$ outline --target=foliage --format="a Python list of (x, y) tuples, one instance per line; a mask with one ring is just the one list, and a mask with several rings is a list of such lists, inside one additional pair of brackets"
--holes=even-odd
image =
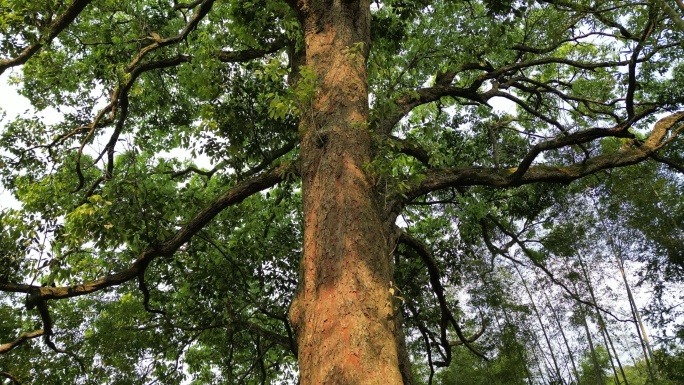
[[(610, 368), (609, 357), (607, 350), (604, 346), (599, 345), (594, 348), (595, 357), (592, 352), (586, 351), (581, 361), (579, 383), (592, 384), (609, 383), (609, 377), (607, 374)], [(601, 376), (600, 380), (598, 376)]]
[[(301, 139), (310, 134), (302, 123), (330, 112), (313, 110), (317, 101), (325, 100), (322, 71), (306, 63), (306, 34), (299, 2), (275, 0), (174, 2), (13, 0), (0, 3), (0, 68), (36, 110), (4, 118), (0, 132), (0, 182), (21, 207), (0, 209), (0, 343), (11, 343), (27, 332), (43, 330), (42, 338), (29, 338), (0, 356), (0, 372), (13, 374), (22, 383), (48, 384), (159, 383), (295, 383), (297, 373), (295, 332), (287, 315), (297, 288), (304, 222)], [(339, 54), (366, 62), (370, 105), (368, 121), (352, 127), (371, 142), (373, 159), (364, 166), (390, 235), (393, 262), (392, 294), (402, 318), (416, 383), (471, 384), (532, 384), (548, 380), (595, 384), (595, 363), (587, 357), (582, 321), (635, 340), (623, 287), (615, 288), (617, 259), (638, 272), (629, 278), (653, 293), (645, 314), (663, 343), (672, 343), (683, 329), (677, 293), (684, 267), (684, 234), (682, 113), (684, 82), (680, 21), (659, 3), (612, 0), (497, 1), (387, 0), (370, 4), (370, 44), (354, 43)], [(655, 360), (667, 381), (682, 381), (681, 354), (656, 350)], [(608, 369), (617, 352), (598, 347), (600, 371)], [(56, 110), (60, 119), (52, 123), (40, 116)], [(639, 363), (627, 370), (638, 384)], [(527, 283), (534, 295), (523, 295)]]

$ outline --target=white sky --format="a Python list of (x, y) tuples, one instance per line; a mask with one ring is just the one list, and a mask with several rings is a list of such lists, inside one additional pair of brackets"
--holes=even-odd
[[(0, 111), (6, 114), (4, 120), (0, 121), (0, 132), (4, 127), (5, 122), (13, 119), (18, 115), (22, 115), (25, 111), (33, 109), (27, 99), (17, 93), (16, 88), (7, 84), (10, 77), (16, 69), (9, 69), (0, 76)], [(19, 204), (4, 188), (0, 183), (0, 211), (4, 208), (18, 208)]]

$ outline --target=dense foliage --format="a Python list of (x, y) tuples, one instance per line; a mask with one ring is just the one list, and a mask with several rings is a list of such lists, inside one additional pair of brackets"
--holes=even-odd
[[(379, 204), (398, 215), (393, 278), (389, 289), (401, 314), (416, 383), (473, 384), (589, 384), (612, 381), (672, 384), (681, 381), (684, 299), (680, 291), (684, 266), (684, 140), (678, 137), (684, 129), (684, 30), (675, 1), (580, 0), (473, 1), (389, 0), (371, 3), (371, 43), (367, 64), (371, 109), (365, 131), (373, 141), (374, 159), (365, 166), (383, 199)], [(0, 69), (36, 110), (4, 118), (0, 132), (0, 183), (21, 204), (0, 210), (0, 344), (0, 381), (37, 384), (242, 383), (297, 382), (297, 343), (287, 314), (297, 287), (302, 241), (302, 187), (299, 169), (301, 125), (319, 94), (317, 74), (303, 63), (304, 35), (294, 1), (91, 1), (0, 1)], [(631, 291), (653, 293), (638, 300), (657, 349), (647, 352), (619, 270), (626, 266)], [(343, 55), (362, 55), (367, 46), (351, 46)], [(59, 114), (57, 123), (43, 119), (45, 113)]]

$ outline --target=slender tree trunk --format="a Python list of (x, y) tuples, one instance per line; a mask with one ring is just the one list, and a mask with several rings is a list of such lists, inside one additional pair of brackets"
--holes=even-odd
[(631, 312), (636, 328), (637, 333), (644, 355), (644, 359), (646, 363), (649, 377), (654, 380), (656, 369), (652, 367), (653, 361), (653, 354), (645, 327), (643, 323), (631, 290), (625, 271), (622, 257), (614, 239), (611, 233), (606, 225), (605, 221), (601, 221), (605, 229), (609, 245), (615, 258), (624, 283), (630, 306)]
[(564, 343), (566, 347), (571, 364), (574, 376), (577, 383), (579, 382), (579, 372), (576, 365), (573, 353), (566, 336), (564, 330), (563, 326), (559, 317), (555, 309), (552, 305), (546, 293), (546, 291), (542, 290), (548, 306), (551, 308), (551, 312), (558, 327)]
[(635, 325), (638, 338), (644, 355), (644, 359), (646, 363), (650, 379), (656, 378), (654, 376), (654, 370), (652, 367), (652, 352), (646, 331), (642, 321), (636, 304), (632, 294), (631, 289), (624, 271), (622, 260), (618, 254), (614, 251), (618, 266), (623, 279), (628, 297), (632, 317)]
[(534, 301), (532, 294), (529, 289), (523, 276), (517, 266), (513, 266), (521, 279), (522, 284), (527, 294), (531, 304), (534, 313), (540, 325), (540, 328), (544, 337), (553, 365), (555, 372), (554, 378), (564, 383), (565, 383), (563, 378), (551, 343), (541, 316)]
[[(527, 384), (532, 385), (533, 383), (533, 377), (528, 364), (527, 359), (522, 353), (521, 349), (517, 349), (516, 351), (519, 361), (523, 368), (527, 377)], [(503, 334), (504, 330), (500, 322), (499, 321), (498, 316), (495, 315), (494, 319), (498, 327), (500, 333)], [(505, 319), (507, 324), (510, 324), (510, 320), (506, 312), (504, 310), (503, 315)]]
[(583, 305), (580, 304), (580, 310), (582, 318), (583, 324), (586, 334), (592, 360), (594, 364), (594, 370), (597, 377), (597, 385), (604, 385), (602, 368), (599, 365), (598, 359), (591, 335), (586, 317), (586, 312)]
[(368, 116), (368, 92), (366, 66), (370, 37), (370, 6), (368, 1), (315, 0), (298, 0), (296, 4), (305, 35), (306, 65), (318, 78), (312, 105), (302, 113), (300, 130), (301, 140), (301, 167), (304, 221), (304, 239), (298, 290), (290, 311), (290, 317), (296, 331), (301, 384), (401, 384), (395, 315), (389, 285), (392, 276), (390, 256), (393, 239), (386, 225), (373, 178), (363, 167), (372, 160), (371, 138), (366, 131)]
[[(552, 372), (546, 355), (535, 333), (533, 333), (533, 339), (537, 349), (533, 349), (534, 355), (537, 362), (540, 375), (543, 384), (550, 384), (552, 379), (550, 376), (551, 372)], [(542, 370), (542, 363), (543, 365), (544, 370)], [(541, 354), (541, 358), (539, 357)]]
[[(620, 385), (619, 377), (613, 361), (616, 361), (625, 385), (629, 385), (617, 352), (614, 346), (612, 339), (609, 334), (603, 317), (600, 311), (597, 311), (597, 319), (600, 330), (601, 330), (605, 345), (606, 345), (609, 358), (614, 375), (616, 384)], [(592, 300), (593, 305), (598, 308), (598, 302), (588, 273), (582, 257), (578, 254), (577, 256)]]

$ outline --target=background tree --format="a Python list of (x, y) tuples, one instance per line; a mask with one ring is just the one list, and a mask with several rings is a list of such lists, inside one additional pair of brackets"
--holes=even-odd
[[(510, 375), (518, 382), (563, 381), (561, 365), (547, 365), (543, 344), (560, 353), (558, 340), (519, 325), (532, 318), (529, 305), (507, 314), (513, 302), (534, 305), (515, 293), (504, 295), (514, 265), (538, 272), (587, 317), (597, 311), (614, 314), (579, 285), (569, 249), (583, 243), (583, 233), (597, 234), (601, 226), (587, 212), (588, 197), (600, 195), (596, 212), (609, 223), (618, 223), (610, 208), (636, 210), (636, 220), (623, 226), (636, 236), (628, 246), (648, 263), (648, 279), (664, 293), (681, 278), (681, 193), (684, 68), (681, 61), (682, 31), (657, 2), (597, 1), (403, 1), (278, 0), (165, 2), (104, 0), (61, 2), (41, 0), (1, 4), (0, 73), (7, 72), (37, 110), (3, 123), (0, 178), (22, 205), (0, 213), (0, 329), (3, 375), (9, 381), (49, 383), (181, 383), (187, 374), (198, 383), (267, 383), (299, 380), (303, 384), (432, 382), (441, 367), (448, 378), (456, 353), (495, 358), (495, 364), (482, 364), (491, 378)], [(625, 185), (636, 179), (658, 190), (647, 196)], [(48, 125), (39, 115), (45, 108), (59, 111), (62, 120)], [(653, 300), (662, 315), (669, 304), (663, 295)], [(537, 315), (539, 327), (552, 325), (550, 318)], [(525, 334), (532, 343), (513, 343)]]

